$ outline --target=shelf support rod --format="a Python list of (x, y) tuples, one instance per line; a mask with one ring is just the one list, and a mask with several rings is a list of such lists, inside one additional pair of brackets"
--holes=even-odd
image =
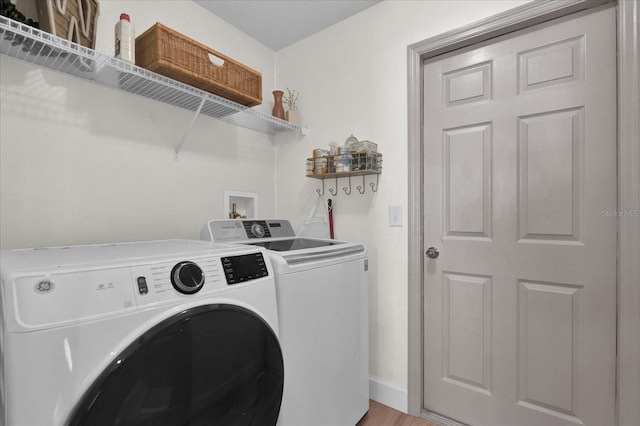
[(203, 107), (205, 102), (205, 98), (202, 99), (192, 119), (184, 133), (181, 139), (175, 148), (174, 153), (174, 160), (179, 160), (179, 154), (185, 142), (188, 135), (192, 129), (194, 125), (196, 120), (200, 113)]

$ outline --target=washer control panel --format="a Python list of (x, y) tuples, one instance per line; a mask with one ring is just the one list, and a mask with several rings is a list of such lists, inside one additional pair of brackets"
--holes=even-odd
[(268, 228), (267, 227), (266, 222), (245, 222), (245, 228), (248, 228), (247, 233), (250, 237), (260, 238), (267, 237), (271, 236)]
[(243, 220), (235, 219), (227, 220), (212, 220), (201, 230), (201, 239), (204, 240), (220, 242), (236, 242), (259, 239), (272, 238), (280, 238), (295, 237), (295, 232), (289, 221), (284, 219), (247, 219)]

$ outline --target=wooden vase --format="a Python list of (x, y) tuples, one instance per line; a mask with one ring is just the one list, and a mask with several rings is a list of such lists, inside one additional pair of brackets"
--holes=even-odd
[(274, 106), (272, 112), (272, 116), (284, 120), (285, 118), (285, 114), (284, 107), (282, 101), (283, 95), (283, 91), (278, 90), (274, 91), (273, 90), (274, 102)]

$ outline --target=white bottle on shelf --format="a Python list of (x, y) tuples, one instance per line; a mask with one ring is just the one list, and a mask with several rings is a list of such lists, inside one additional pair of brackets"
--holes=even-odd
[(131, 63), (135, 65), (135, 33), (133, 24), (130, 22), (130, 18), (128, 14), (122, 13), (119, 20), (115, 26), (115, 57)]

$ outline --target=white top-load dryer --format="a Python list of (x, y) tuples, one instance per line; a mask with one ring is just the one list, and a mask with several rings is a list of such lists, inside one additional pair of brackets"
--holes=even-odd
[(353, 426), (367, 413), (369, 404), (368, 365), (368, 260), (366, 248), (362, 244), (335, 240), (297, 237), (289, 221), (282, 219), (245, 219), (241, 220), (212, 220), (202, 230), (200, 238), (217, 242), (230, 242), (266, 248), (275, 272), (280, 337), (285, 363), (285, 380), (283, 400), (278, 426)]
[(0, 395), (0, 424), (9, 426), (108, 425), (168, 426), (185, 425), (275, 425), (280, 407), (284, 381), (283, 361), (278, 335), (277, 308), (273, 270), (263, 248), (185, 240), (162, 241), (1, 251), (0, 256)]

